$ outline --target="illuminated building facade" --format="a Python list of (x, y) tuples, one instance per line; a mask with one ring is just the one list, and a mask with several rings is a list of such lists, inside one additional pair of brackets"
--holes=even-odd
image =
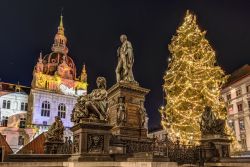
[(28, 96), (30, 89), (29, 87), (22, 86), (18, 84), (12, 84), (8, 83), (0, 82), (0, 132), (4, 137), (12, 150), (15, 152), (27, 142), (29, 141), (30, 135), (29, 137), (29, 132), (27, 132), (25, 128), (25, 124), (28, 107)]
[(250, 150), (250, 66), (247, 64), (242, 67), (231, 74), (227, 84), (224, 87), (222, 91), (222, 96), (225, 101), (227, 104), (228, 118), (228, 122), (229, 126), (231, 126), (235, 133), (237, 139), (245, 150)]
[(60, 116), (63, 123), (66, 128), (65, 136), (70, 136), (71, 133), (69, 129), (72, 125), (70, 118), (71, 113), (76, 102), (78, 96), (87, 94), (87, 75), (86, 70), (84, 65), (80, 76), (78, 78), (76, 75), (76, 67), (72, 58), (68, 55), (67, 40), (64, 34), (63, 19), (61, 15), (60, 25), (59, 23), (58, 31), (54, 39), (54, 43), (52, 46), (52, 52), (48, 54), (44, 55), (40, 54), (38, 61), (34, 68), (33, 74), (33, 78), (29, 98), (29, 105), (27, 119), (27, 123), (28, 127), (35, 129), (37, 135), (47, 130), (48, 128), (54, 121), (55, 116)]

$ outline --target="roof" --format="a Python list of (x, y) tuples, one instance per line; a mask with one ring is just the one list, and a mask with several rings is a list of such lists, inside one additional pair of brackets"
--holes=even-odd
[(11, 93), (17, 92), (23, 94), (28, 94), (30, 93), (30, 89), (32, 88), (23, 85), (17, 84), (8, 83), (4, 82), (0, 82), (0, 96), (1, 96)]
[(245, 64), (245, 65), (233, 72), (228, 79), (227, 83), (223, 86), (224, 88), (229, 86), (242, 79), (250, 75), (250, 66), (249, 64)]
[(17, 153), (18, 154), (31, 154), (29, 153), (36, 154), (44, 154), (44, 146), (43, 146), (45, 142), (45, 137), (44, 133), (42, 133), (30, 142), (21, 148)]

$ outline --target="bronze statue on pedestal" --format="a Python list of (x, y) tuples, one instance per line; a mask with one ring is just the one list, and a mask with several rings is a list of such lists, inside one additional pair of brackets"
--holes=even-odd
[(51, 125), (47, 132), (45, 132), (45, 138), (44, 149), (44, 153), (49, 154), (58, 154), (62, 150), (61, 148), (64, 142), (63, 143), (64, 128), (63, 124), (59, 116), (56, 116), (55, 118), (55, 122)]
[(63, 137), (64, 127), (62, 122), (59, 116), (56, 116), (55, 118), (55, 122), (53, 123), (45, 134), (46, 142), (61, 142), (63, 141)]
[(225, 135), (225, 120), (219, 119), (217, 119), (211, 109), (211, 107), (207, 106), (206, 105), (205, 110), (202, 114), (200, 125), (200, 127), (202, 135), (214, 135), (218, 134), (221, 135)]
[(107, 98), (106, 83), (106, 79), (103, 77), (98, 77), (96, 81), (97, 85), (97, 89), (95, 89), (89, 94), (84, 96), (80, 96), (78, 99), (76, 104), (71, 115), (71, 121), (75, 123), (79, 123), (81, 120), (86, 118), (89, 119), (98, 120), (102, 120), (106, 121), (107, 119)]
[(125, 35), (121, 35), (120, 38), (120, 40), (122, 44), (118, 49), (117, 52), (118, 59), (118, 63), (116, 69), (116, 78), (117, 82), (123, 81), (134, 82), (135, 82), (132, 69), (134, 61), (134, 58), (132, 44), (127, 40), (127, 36)]

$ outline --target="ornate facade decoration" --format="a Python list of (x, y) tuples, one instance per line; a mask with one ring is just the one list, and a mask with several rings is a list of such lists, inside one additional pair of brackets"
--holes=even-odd
[(80, 145), (79, 139), (79, 135), (74, 135), (73, 142), (73, 153), (79, 153), (79, 143)]
[(125, 97), (119, 97), (118, 100), (117, 116), (117, 122), (118, 126), (124, 126), (126, 122), (127, 118), (126, 112), (125, 101)]
[(102, 153), (104, 148), (104, 135), (97, 135), (89, 134), (88, 136), (88, 140), (87, 142), (88, 148), (87, 148), (89, 153)]
[(144, 102), (142, 101), (141, 101), (139, 110), (138, 111), (138, 115), (140, 123), (140, 127), (143, 127), (141, 128), (145, 127), (146, 120), (147, 116), (146, 110), (144, 106)]
[(79, 123), (82, 119), (85, 119), (102, 120), (106, 121), (107, 119), (107, 103), (108, 105), (107, 98), (106, 83), (106, 79), (103, 77), (98, 77), (96, 81), (97, 85), (97, 89), (95, 89), (89, 94), (84, 96), (80, 96), (78, 99), (76, 104), (73, 110), (71, 117), (71, 121), (75, 123), (75, 124)]
[(134, 61), (134, 58), (132, 44), (127, 40), (127, 36), (125, 35), (121, 35), (120, 38), (120, 40), (122, 44), (118, 49), (117, 52), (118, 59), (118, 63), (116, 69), (116, 78), (117, 82), (124, 81), (135, 82), (132, 69)]

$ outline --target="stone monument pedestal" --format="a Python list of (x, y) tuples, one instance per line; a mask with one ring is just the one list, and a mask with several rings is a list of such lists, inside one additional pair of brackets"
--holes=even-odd
[(53, 141), (55, 142), (51, 141), (45, 141), (44, 146), (44, 153), (47, 154), (57, 154), (60, 147), (60, 146), (64, 144), (64, 142), (62, 141)]
[(227, 138), (229, 137), (225, 135), (204, 135), (203, 137), (202, 135), (201, 141), (200, 139), (202, 151), (202, 155), (201, 155), (205, 161), (218, 161), (222, 159), (229, 158), (230, 146), (231, 140)]
[[(114, 126), (112, 129), (112, 134), (120, 136), (121, 139), (147, 139), (147, 120), (146, 116), (142, 117), (140, 110), (145, 110), (144, 105), (145, 100), (145, 96), (149, 93), (149, 90), (144, 88), (140, 87), (138, 83), (132, 82), (121, 81), (112, 86), (108, 91), (108, 100), (109, 106), (108, 111), (110, 124)], [(124, 105), (124, 113), (121, 114), (120, 107)], [(142, 123), (142, 119), (144, 119), (144, 123)]]
[(73, 145), (72, 149), (73, 154), (69, 160), (72, 161), (112, 161), (112, 160), (109, 154), (109, 146), (111, 135), (110, 129), (113, 127), (104, 121), (97, 120), (85, 119), (80, 123), (72, 127), (71, 130), (73, 133)]
[(170, 161), (168, 157), (165, 156), (155, 155), (154, 152), (138, 152), (140, 153), (135, 153), (134, 152), (133, 157), (128, 158), (127, 161), (130, 162), (168, 162)]

